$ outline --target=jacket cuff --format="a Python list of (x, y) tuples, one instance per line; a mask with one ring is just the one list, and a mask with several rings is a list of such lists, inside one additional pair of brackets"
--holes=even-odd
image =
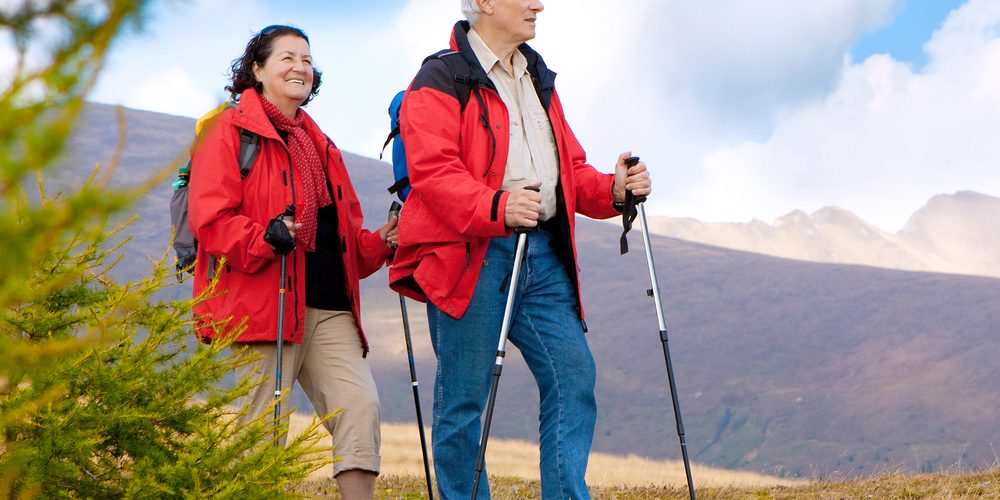
[(616, 202), (613, 195), (614, 185), (614, 174), (606, 174), (606, 188), (597, 191), (603, 199), (596, 200), (598, 207), (601, 207), (601, 213), (592, 218), (610, 218), (621, 214), (623, 210), (624, 204)]
[(382, 240), (377, 231), (370, 231), (367, 236), (361, 239), (364, 254), (380, 260), (387, 258), (392, 254), (392, 250), (388, 243)]
[(267, 260), (277, 256), (272, 246), (264, 240), (264, 231), (261, 231), (260, 234), (253, 238), (250, 246), (248, 249), (249, 254), (258, 258)]
[[(510, 196), (510, 192), (502, 189), (496, 192), (493, 199), (493, 204), (491, 210), (491, 226), (495, 228), (499, 231), (494, 234), (493, 237), (505, 236), (509, 235), (511, 229), (506, 226), (505, 219), (506, 204)], [(493, 216), (495, 212), (495, 219)]]

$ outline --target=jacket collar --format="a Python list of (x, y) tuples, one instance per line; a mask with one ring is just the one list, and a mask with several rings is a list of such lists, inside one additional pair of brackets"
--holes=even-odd
[[(263, 97), (253, 88), (248, 88), (242, 94), (236, 109), (236, 114), (233, 120), (234, 125), (263, 137), (281, 140), (274, 126), (266, 115), (261, 101)], [(303, 118), (303, 125), (322, 158), (328, 141), (332, 143), (306, 111), (300, 108)]]
[[(532, 77), (538, 95), (544, 108), (548, 109), (554, 87), (556, 73), (548, 68), (541, 56), (526, 43), (520, 45), (518, 49), (525, 57), (527, 61), (527, 68)], [(474, 80), (488, 82), (488, 86), (495, 89), (495, 86), (482, 67), (468, 39), (468, 32), (471, 28), (469, 21), (458, 21), (454, 26), (450, 42), (451, 49), (459, 52), (468, 64)]]
[(490, 88), (496, 88), (479, 61), (468, 39), (468, 32), (471, 28), (470, 24), (466, 21), (459, 21), (454, 26), (450, 43), (450, 48), (456, 51), (464, 58), (470, 69), (472, 81), (484, 82)]
[(236, 109), (236, 113), (233, 119), (233, 124), (238, 127), (263, 137), (281, 140), (273, 125), (267, 117), (262, 104), (263, 97), (253, 88), (248, 88), (242, 92)]

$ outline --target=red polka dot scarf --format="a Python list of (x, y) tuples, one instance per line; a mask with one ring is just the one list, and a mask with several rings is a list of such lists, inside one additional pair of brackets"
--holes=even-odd
[(291, 119), (286, 116), (272, 103), (262, 96), (261, 100), (265, 113), (278, 129), (288, 132), (287, 144), (295, 172), (301, 180), (304, 187), (304, 193), (300, 193), (301, 206), (296, 206), (296, 221), (302, 225), (296, 235), (297, 242), (303, 245), (306, 251), (315, 251), (318, 209), (332, 203), (320, 157), (308, 134), (302, 125), (303, 121), (301, 110), (297, 110), (295, 119)]

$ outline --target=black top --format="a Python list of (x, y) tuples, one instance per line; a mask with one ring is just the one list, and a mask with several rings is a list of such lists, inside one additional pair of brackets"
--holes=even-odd
[[(338, 229), (337, 207), (335, 202), (319, 209), (318, 215), (315, 252), (306, 252), (306, 305), (318, 309), (338, 311), (351, 311), (351, 303), (347, 295), (345, 285), (346, 277), (344, 269), (342, 243)], [(329, 180), (326, 186), (330, 189)]]

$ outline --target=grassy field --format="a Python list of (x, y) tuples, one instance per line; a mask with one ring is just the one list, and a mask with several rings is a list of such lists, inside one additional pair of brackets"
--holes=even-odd
[[(821, 500), (846, 499), (1000, 499), (1000, 469), (987, 472), (959, 475), (944, 474), (937, 475), (906, 476), (895, 474), (873, 478), (844, 481), (821, 481), (795, 486), (696, 486), (697, 498), (701, 500), (746, 499), (763, 500), (776, 499), (814, 499)], [(685, 487), (668, 486), (622, 487), (590, 486), (591, 496), (596, 499), (637, 500), (670, 499), (685, 500), (689, 497)], [(422, 476), (379, 476), (376, 499), (410, 499), (427, 498)], [(493, 498), (500, 500), (540, 498), (540, 486), (538, 482), (518, 478), (490, 476)], [(311, 498), (339, 498), (333, 479), (314, 479), (303, 484), (297, 491)]]
[[(917, 476), (889, 473), (872, 477), (813, 481), (793, 480), (758, 474), (693, 465), (693, 473), (698, 499), (973, 499), (1000, 499), (1000, 468), (982, 472), (923, 475)], [(588, 470), (588, 482), (594, 499), (687, 499), (683, 465), (678, 461), (652, 461), (633, 456), (622, 457), (593, 453)], [(414, 424), (384, 424), (382, 430), (382, 473), (378, 480), (376, 497), (380, 499), (411, 499), (426, 498), (418, 434)], [(491, 439), (487, 457), (493, 498), (502, 499), (540, 498), (537, 445), (528, 442)], [(297, 488), (298, 492), (310, 498), (340, 498), (335, 483), (330, 477), (332, 466), (326, 466)], [(311, 417), (300, 415), (293, 417), (291, 433), (295, 434), (307, 424)]]
[[(622, 488), (655, 485), (682, 486), (686, 484), (683, 465), (681, 461), (655, 461), (633, 456), (624, 457), (593, 453), (590, 458), (587, 480), (590, 485)], [(410, 476), (423, 478), (423, 469), (418, 432), (415, 424), (382, 424), (382, 475), (403, 478)], [(491, 439), (487, 454), (487, 462), (490, 473), (530, 481), (539, 480), (538, 466), (539, 458), (536, 444), (522, 441)], [(698, 484), (709, 486), (792, 486), (802, 482), (746, 472), (725, 470), (693, 464), (692, 476), (699, 478)], [(291, 422), (291, 431), (293, 435), (301, 431), (312, 418), (307, 416), (298, 416)], [(314, 473), (312, 479), (328, 478), (332, 472), (332, 464)], [(329, 445), (330, 439), (328, 435), (322, 444)], [(425, 432), (430, 440), (430, 429)]]

